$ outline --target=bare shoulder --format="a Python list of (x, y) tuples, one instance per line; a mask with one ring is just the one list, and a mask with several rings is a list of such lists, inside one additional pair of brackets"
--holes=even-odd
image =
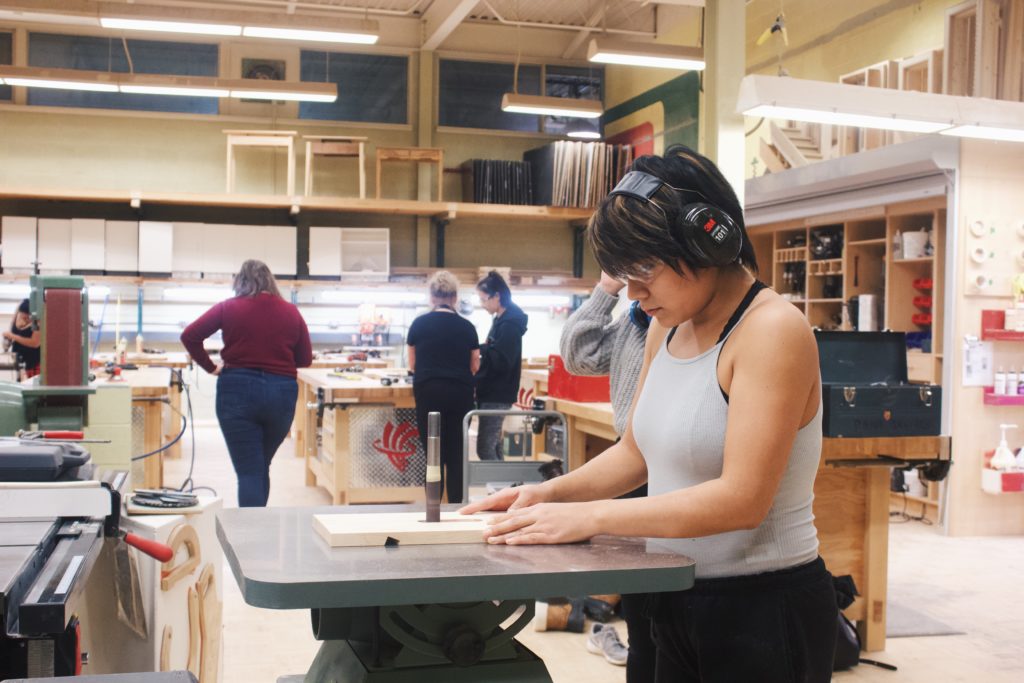
[(740, 345), (760, 348), (762, 352), (772, 350), (784, 350), (791, 354), (804, 354), (813, 353), (816, 359), (816, 345), (812, 329), (803, 313), (795, 306), (771, 290), (765, 290), (758, 298), (750, 309), (743, 322), (736, 330), (736, 340)]

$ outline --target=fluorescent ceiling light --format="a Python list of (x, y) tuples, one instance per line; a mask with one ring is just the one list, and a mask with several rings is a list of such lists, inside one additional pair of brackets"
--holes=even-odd
[(649, 43), (636, 43), (620, 41), (604, 38), (592, 38), (588, 46), (588, 60), (592, 62), (683, 70), (702, 70), (706, 67), (702, 48)]
[(30, 284), (0, 284), (0, 296), (17, 298), (21, 299), (29, 297), (31, 290)]
[(746, 115), (809, 122), (919, 133), (933, 133), (950, 127), (952, 115), (945, 114), (949, 108), (942, 95), (909, 91), (903, 91), (775, 76), (749, 75), (742, 79), (737, 104), (737, 111)]
[(246, 37), (322, 42), (369, 44), (375, 44), (378, 40), (378, 35), (374, 33), (367, 33), (340, 31), (331, 31), (289, 28), (252, 26), (245, 26), (242, 31), (242, 35)]
[(516, 93), (507, 93), (503, 95), (501, 109), (506, 112), (568, 117), (589, 118), (599, 118), (603, 112), (601, 101), (544, 96), (524, 95)]
[(27, 78), (15, 78), (5, 77), (4, 81), (6, 85), (21, 87), (37, 87), (42, 88), (102, 92), (117, 92), (119, 87), (115, 84), (108, 84), (83, 81), (73, 81)]
[(599, 132), (591, 130), (577, 130), (577, 131), (566, 132), (567, 137), (579, 139), (584, 139), (597, 140), (602, 138), (601, 134)]
[(288, 82), (242, 79), (222, 79), (210, 77), (172, 76), (153, 74), (131, 74), (52, 68), (0, 66), (0, 78), (9, 85), (123, 93), (205, 97), (234, 97), (256, 99), (325, 102), (334, 102), (337, 98), (337, 87), (336, 83), (310, 82)]
[(332, 102), (336, 101), (338, 95), (325, 93), (320, 94), (316, 93), (291, 92), (285, 91), (251, 90), (233, 89), (230, 92), (230, 97), (244, 99), (254, 99), (276, 101)]
[(571, 299), (570, 295), (564, 294), (540, 293), (521, 293), (517, 292), (515, 295), (516, 302), (521, 306), (525, 308), (530, 308), (558, 306), (567, 306), (571, 304)]
[(100, 17), (100, 25), (104, 28), (126, 30), (132, 30), (189, 34), (203, 35), (236, 36), (242, 35), (242, 27), (238, 25), (145, 19), (114, 17)]
[(961, 125), (950, 129), (942, 131), (943, 135), (1014, 142), (1024, 142), (1024, 128), (1005, 128), (992, 126), (970, 125)]
[(223, 287), (171, 287), (163, 290), (163, 301), (192, 302), (218, 302), (233, 296), (233, 290)]
[(320, 293), (318, 298), (325, 303), (360, 305), (364, 303), (382, 305), (417, 305), (426, 303), (426, 297), (424, 293), (407, 291), (362, 289), (346, 289), (342, 290), (326, 290)]
[(30, 67), (0, 66), (0, 76), (5, 84), (12, 86), (29, 87), (100, 92), (118, 92), (118, 85), (113, 74), (104, 72), (84, 71), (69, 69), (57, 69)]
[(801, 121), (923, 133), (934, 133), (995, 140), (1024, 142), (1024, 103), (984, 98), (896, 90), (764, 75), (748, 75), (742, 79), (736, 111), (751, 116), (760, 116)]
[(109, 296), (111, 292), (110, 286), (93, 285), (91, 286), (87, 286), (87, 292), (89, 300), (100, 300)]
[(743, 112), (746, 115), (751, 116), (818, 123), (919, 133), (934, 133), (948, 128), (950, 124), (899, 118), (894, 116), (876, 116), (841, 112), (834, 109), (813, 109), (768, 105), (761, 105)]
[(120, 88), (121, 93), (140, 94), (169, 95), (180, 96), (207, 97), (228, 97), (230, 91), (226, 89), (178, 86), (142, 85), (122, 84)]
[(376, 20), (310, 17), (215, 8), (205, 9), (125, 3), (100, 2), (98, 9), (101, 25), (106, 28), (148, 31), (161, 31), (202, 35), (240, 36), (256, 38), (319, 42), (376, 44), (380, 31), (379, 24)]

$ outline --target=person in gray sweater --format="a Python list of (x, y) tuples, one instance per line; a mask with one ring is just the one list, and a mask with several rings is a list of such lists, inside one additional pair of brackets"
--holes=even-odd
[[(619, 295), (625, 284), (602, 272), (601, 278), (590, 297), (567, 320), (560, 338), (560, 353), (567, 370), (576, 375), (609, 375), (614, 428), (619, 437), (625, 432), (642, 365), (649, 319), (642, 309), (632, 308), (613, 320), (613, 311), (620, 300)], [(643, 614), (646, 594), (622, 595), (621, 609), (628, 633), (627, 683), (647, 683), (654, 680), (656, 648), (650, 636), (650, 621)], [(625, 497), (645, 496), (648, 488), (644, 485)]]
[(612, 313), (619, 300), (618, 295), (625, 284), (603, 273), (600, 281), (589, 298), (567, 320), (560, 338), (560, 353), (566, 368), (572, 374), (588, 376), (610, 374), (611, 399), (615, 432), (620, 436), (625, 432), (633, 397), (638, 381), (643, 360), (646, 328), (633, 322), (630, 310), (613, 321)]

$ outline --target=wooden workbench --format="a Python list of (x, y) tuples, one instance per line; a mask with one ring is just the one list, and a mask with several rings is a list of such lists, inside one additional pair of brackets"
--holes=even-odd
[[(950, 438), (945, 436), (923, 436), (892, 438), (824, 438), (821, 459), (814, 487), (815, 501), (813, 509), (820, 545), (819, 551), (833, 575), (852, 574), (861, 595), (844, 613), (858, 624), (864, 649), (868, 651), (885, 650), (890, 465), (881, 458), (887, 456), (909, 460), (949, 459)], [(566, 414), (569, 470), (575, 469), (607, 448), (615, 439), (611, 403), (580, 403), (563, 399), (547, 398), (548, 408)], [(523, 386), (537, 390), (543, 371), (535, 370), (523, 373)]]
[(330, 369), (302, 369), (298, 371), (299, 407), (296, 417), (296, 445), (305, 461), (306, 484), (323, 486), (329, 491), (335, 504), (356, 503), (417, 502), (424, 498), (425, 457), (416, 428), (412, 384), (403, 382), (385, 386), (380, 382), (380, 376), (405, 374), (405, 369), (371, 370), (342, 377), (332, 376)]
[[(136, 353), (132, 352), (126, 354), (126, 363), (142, 367), (170, 368), (176, 370), (180, 370), (192, 366), (192, 358), (185, 352), (145, 353)], [(182, 391), (177, 382), (172, 382), (168, 396), (169, 402), (174, 416), (182, 414), (181, 401)], [(180, 429), (180, 420), (170, 419), (164, 421), (166, 430), (163, 436), (166, 442), (172, 441)], [(177, 459), (181, 454), (181, 444), (180, 440), (163, 453), (164, 456)], [(92, 360), (105, 364), (114, 360), (114, 353), (95, 353)]]

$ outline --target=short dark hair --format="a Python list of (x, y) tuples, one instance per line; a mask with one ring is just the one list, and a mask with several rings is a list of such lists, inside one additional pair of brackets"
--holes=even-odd
[(476, 284), (476, 288), (489, 296), (498, 295), (500, 304), (504, 307), (508, 307), (512, 302), (510, 289), (504, 278), (497, 271), (492, 270)]
[(18, 307), (18, 312), (28, 315), (30, 314), (30, 301), (26, 298), (21, 301)]
[(645, 155), (635, 160), (631, 169), (655, 176), (670, 186), (683, 191), (660, 190), (647, 201), (630, 196), (616, 195), (605, 198), (590, 219), (587, 231), (587, 239), (598, 263), (603, 271), (614, 277), (626, 277), (640, 273), (662, 262), (681, 274), (680, 261), (693, 271), (711, 266), (690, 244), (690, 237), (680, 229), (682, 209), (687, 204), (701, 202), (711, 204), (728, 214), (740, 229), (742, 244), (735, 263), (742, 265), (756, 275), (758, 268), (754, 251), (747, 236), (741, 207), (733, 189), (712, 161), (683, 145), (671, 145), (663, 156)]

